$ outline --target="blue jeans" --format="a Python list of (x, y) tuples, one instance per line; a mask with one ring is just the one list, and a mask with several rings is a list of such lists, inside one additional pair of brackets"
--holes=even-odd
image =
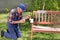
[(11, 39), (14, 40), (18, 40), (16, 39)]
[(8, 38), (10, 38), (14, 40), (15, 40), (19, 37), (21, 37), (21, 33), (17, 24), (16, 25), (10, 24), (8, 21), (7, 26), (8, 31), (6, 32), (4, 32), (4, 36)]

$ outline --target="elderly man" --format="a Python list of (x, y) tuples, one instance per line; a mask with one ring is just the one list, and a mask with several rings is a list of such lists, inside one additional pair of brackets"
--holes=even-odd
[(21, 33), (18, 26), (19, 23), (24, 23), (26, 19), (27, 19), (31, 18), (28, 16), (25, 18), (23, 18), (22, 13), (24, 11), (26, 11), (25, 5), (23, 4), (19, 4), (17, 8), (13, 9), (10, 11), (8, 20), (7, 25), (7, 30), (8, 28), (7, 32), (1, 31), (1, 37), (4, 37), (2, 36), (9, 38), (11, 38), (13, 40), (17, 40), (18, 37), (21, 37)]

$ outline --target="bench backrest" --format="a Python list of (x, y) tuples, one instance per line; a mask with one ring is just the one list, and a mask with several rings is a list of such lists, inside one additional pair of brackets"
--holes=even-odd
[(39, 10), (37, 11), (33, 11), (34, 24), (60, 24), (60, 11), (47, 11), (43, 10)]

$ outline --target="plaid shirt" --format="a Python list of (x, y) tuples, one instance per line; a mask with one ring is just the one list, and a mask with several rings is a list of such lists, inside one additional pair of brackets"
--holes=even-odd
[(16, 11), (16, 9), (12, 9), (9, 14), (9, 15), (8, 21), (10, 22), (20, 20), (22, 19), (22, 14), (18, 14)]

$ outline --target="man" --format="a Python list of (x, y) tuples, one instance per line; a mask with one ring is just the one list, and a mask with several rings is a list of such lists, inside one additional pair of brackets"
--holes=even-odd
[(22, 13), (22, 12), (26, 10), (25, 6), (23, 5), (25, 4), (19, 4), (17, 8), (16, 9), (12, 9), (9, 14), (9, 16), (7, 26), (7, 30), (8, 28), (7, 32), (1, 31), (1, 37), (4, 37), (2, 36), (9, 38), (11, 38), (13, 40), (17, 40), (17, 38), (21, 37), (21, 32), (19, 30), (18, 24), (20, 23), (24, 23), (26, 19), (27, 19), (31, 18), (28, 16), (25, 18), (23, 18)]

